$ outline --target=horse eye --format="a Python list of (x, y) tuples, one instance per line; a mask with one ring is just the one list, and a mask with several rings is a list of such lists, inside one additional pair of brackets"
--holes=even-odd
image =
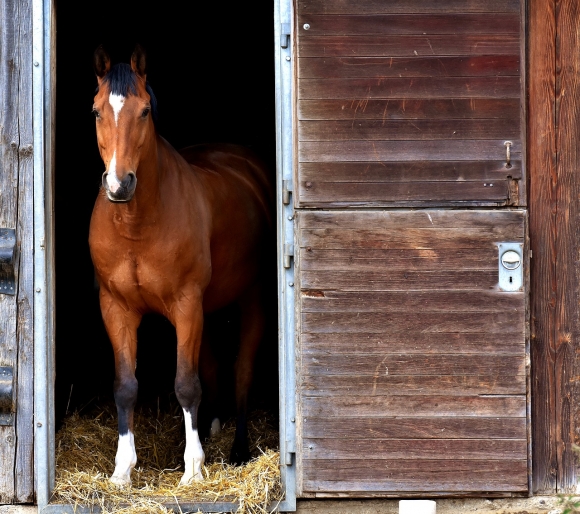
[(150, 111), (150, 108), (145, 108), (142, 113), (141, 117), (144, 118), (145, 118), (149, 115)]
[(92, 112), (95, 117), (95, 118), (99, 119), (100, 117), (100, 112), (98, 110), (94, 109), (93, 108)]

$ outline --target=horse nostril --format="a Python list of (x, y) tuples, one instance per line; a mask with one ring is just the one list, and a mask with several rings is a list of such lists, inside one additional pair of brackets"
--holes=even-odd
[(122, 179), (121, 184), (121, 186), (126, 189), (129, 190), (133, 187), (136, 180), (135, 174), (131, 172), (130, 172), (126, 174), (126, 176)]

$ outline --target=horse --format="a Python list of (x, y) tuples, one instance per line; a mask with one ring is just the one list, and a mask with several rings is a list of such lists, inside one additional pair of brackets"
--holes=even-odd
[[(111, 64), (110, 57), (101, 46), (94, 52), (94, 65), (98, 86), (93, 106), (98, 147), (105, 169), (90, 221), (89, 246), (98, 284), (101, 313), (114, 352), (115, 370), (114, 395), (118, 418), (118, 443), (112, 482), (120, 486), (129, 485), (137, 459), (134, 441), (133, 416), (138, 390), (136, 375), (137, 329), (144, 314), (153, 312), (164, 316), (175, 326), (177, 338), (177, 367), (175, 379), (175, 393), (184, 414), (185, 430), (184, 472), (180, 485), (203, 480), (202, 467), (205, 459), (198, 432), (198, 411), (202, 393), (200, 375), (205, 385), (216, 386), (215, 368), (203, 329), (204, 315), (236, 302), (240, 306), (240, 344), (235, 364), (236, 432), (229, 459), (236, 464), (249, 460), (246, 414), (255, 356), (264, 332), (265, 321), (263, 275), (264, 259), (272, 226), (271, 214), (273, 197), (267, 169), (253, 152), (244, 147), (224, 144), (206, 144), (189, 147), (179, 152), (157, 133), (155, 123), (156, 99), (147, 80), (145, 51), (138, 44), (129, 63)], [(219, 419), (211, 422), (212, 431), (219, 429)]]

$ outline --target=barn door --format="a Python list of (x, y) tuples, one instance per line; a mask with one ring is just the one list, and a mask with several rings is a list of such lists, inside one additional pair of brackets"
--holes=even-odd
[(297, 491), (302, 497), (337, 495), (358, 496), (420, 494), (525, 494), (528, 490), (529, 449), (528, 382), (526, 195), (523, 138), (523, 3), (518, 0), (496, 2), (401, 0), (391, 2), (361, 1), (296, 0), (296, 87), (295, 244), (297, 296)]
[(33, 317), (33, 174), (32, 97), (31, 87), (32, 65), (32, 51), (30, 6), (25, 2), (7, 0), (0, 3), (0, 309), (0, 503), (26, 503), (34, 501), (33, 452)]

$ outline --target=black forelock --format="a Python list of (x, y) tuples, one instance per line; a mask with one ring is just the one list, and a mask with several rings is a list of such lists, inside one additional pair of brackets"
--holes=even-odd
[(121, 63), (113, 66), (103, 78), (103, 83), (108, 85), (111, 92), (115, 95), (127, 96), (131, 94), (137, 95), (137, 76), (128, 64)]
[[(137, 95), (137, 75), (127, 63), (120, 63), (113, 66), (103, 78), (103, 83), (107, 85), (112, 93), (116, 95), (128, 96), (129, 95)], [(149, 83), (146, 83), (146, 91), (150, 96), (151, 110), (154, 121), (157, 121), (157, 100)]]

